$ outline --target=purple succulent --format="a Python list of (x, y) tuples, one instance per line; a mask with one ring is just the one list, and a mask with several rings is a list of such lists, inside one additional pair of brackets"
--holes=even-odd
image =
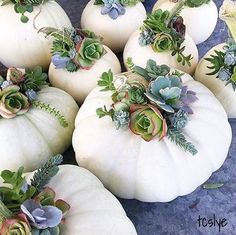
[(67, 62), (71, 60), (70, 59), (69, 57), (61, 57), (60, 54), (56, 53), (58, 54), (54, 54), (52, 57), (52, 62), (56, 68), (57, 69), (61, 69), (66, 68)]
[(51, 228), (55, 227), (60, 224), (63, 216), (62, 211), (57, 208), (58, 207), (50, 206), (43, 206), (38, 203), (34, 200), (30, 199), (31, 200), (26, 200), (21, 206), (21, 208), (22, 212), (28, 216), (30, 222), (35, 228), (40, 229), (44, 229)]
[(186, 26), (184, 25), (184, 21), (182, 17), (180, 16), (174, 18), (170, 21), (169, 26), (169, 27), (173, 28), (176, 32), (180, 34), (183, 39), (185, 36), (186, 30)]
[(114, 0), (105, 0), (104, 2), (104, 6), (101, 10), (101, 14), (104, 15), (108, 14), (110, 18), (114, 19), (113, 20), (117, 19), (120, 15), (124, 15), (125, 13), (125, 8), (118, 2), (120, 1)]

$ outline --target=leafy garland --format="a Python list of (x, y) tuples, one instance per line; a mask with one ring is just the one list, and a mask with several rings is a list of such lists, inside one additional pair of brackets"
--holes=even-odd
[(34, 6), (37, 6), (45, 3), (49, 0), (3, 0), (2, 6), (12, 3), (14, 4), (14, 8), (15, 12), (21, 14), (21, 18), (20, 19), (22, 23), (26, 23), (30, 20), (29, 19), (25, 14), (26, 13), (32, 13), (34, 9)]
[(47, 74), (43, 72), (41, 67), (36, 67), (33, 69), (26, 68), (25, 73), (15, 68), (9, 68), (7, 74), (7, 78), (5, 79), (0, 76), (0, 118), (4, 118), (9, 119), (16, 117), (17, 115), (21, 115), (27, 112), (30, 108), (32, 106), (46, 111), (57, 118), (61, 125), (61, 126), (65, 127), (69, 126), (64, 116), (57, 110), (49, 105), (37, 100), (37, 94), (43, 87), (48, 86), (47, 79)]
[(100, 59), (106, 52), (102, 44), (101, 43), (101, 39), (94, 34), (94, 33), (87, 30), (84, 30), (72, 28), (66, 28), (62, 31), (54, 28), (46, 27), (39, 30), (39, 32), (44, 33), (48, 38), (49, 36), (54, 38), (53, 45), (51, 49), (52, 57), (52, 62), (57, 69), (65, 69), (70, 72), (74, 72), (80, 69), (84, 69), (88, 70), (94, 65), (96, 61)]
[(196, 93), (188, 89), (188, 87), (182, 85), (181, 76), (183, 75), (176, 71), (171, 72), (169, 67), (165, 65), (158, 66), (154, 60), (148, 60), (146, 68), (142, 68), (133, 64), (131, 59), (129, 59), (128, 63), (132, 71), (116, 76), (115, 79), (111, 71), (103, 73), (98, 83), (99, 86), (103, 88), (102, 91), (110, 91), (113, 103), (109, 109), (105, 106), (96, 110), (97, 115), (101, 118), (107, 116), (111, 117), (112, 120), (117, 129), (125, 127), (125, 128), (129, 127), (134, 134), (139, 135), (146, 141), (150, 141), (156, 137), (160, 139), (160, 140), (166, 136), (173, 142), (184, 150), (194, 155), (197, 154), (197, 150), (193, 144), (187, 141), (186, 137), (184, 136), (183, 131), (187, 124), (189, 119), (189, 115), (193, 114), (193, 111), (189, 105), (193, 103), (197, 100)]
[(55, 201), (56, 194), (52, 189), (46, 186), (54, 176), (58, 173), (59, 169), (58, 165), (62, 163), (63, 159), (62, 155), (57, 155), (48, 160), (48, 161), (44, 166), (35, 172), (30, 184), (27, 183), (25, 178), (23, 175), (24, 168), (20, 167), (17, 172), (14, 172), (7, 170), (2, 171), (0, 176), (3, 180), (4, 185), (0, 187), (0, 233), (3, 234), (41, 235), (45, 234), (50, 235), (58, 235), (60, 232), (59, 225), (64, 221), (64, 217), (70, 208), (70, 207), (65, 201), (61, 200)]
[(95, 0), (94, 5), (102, 5), (101, 14), (103, 15), (107, 15), (114, 20), (118, 18), (120, 15), (124, 15), (126, 11), (125, 7), (130, 6), (130, 7), (134, 6), (140, 2), (142, 2), (145, 0)]
[(231, 38), (227, 40), (227, 45), (223, 47), (223, 51), (214, 50), (216, 51), (214, 51), (216, 55), (212, 55), (208, 58), (205, 58), (205, 60), (211, 63), (211, 64), (212, 65), (207, 67), (213, 71), (211, 72), (206, 74), (209, 75), (217, 75), (217, 78), (226, 83), (224, 84), (226, 85), (231, 84), (235, 92), (236, 88), (236, 45), (235, 41)]
[(180, 1), (172, 11), (163, 11), (160, 9), (156, 10), (153, 14), (147, 14), (147, 17), (141, 29), (141, 33), (139, 38), (139, 42), (140, 46), (151, 45), (154, 51), (157, 52), (172, 51), (171, 55), (176, 57), (178, 63), (182, 63), (183, 67), (186, 63), (188, 66), (192, 66), (190, 62), (193, 58), (191, 54), (187, 56), (184, 55), (185, 46), (181, 46), (185, 39), (186, 27), (184, 24), (183, 19), (179, 14), (183, 6), (185, 1)]

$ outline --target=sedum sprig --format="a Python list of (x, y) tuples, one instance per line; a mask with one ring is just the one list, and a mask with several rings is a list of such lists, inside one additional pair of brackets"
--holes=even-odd
[(35, 172), (32, 179), (31, 180), (31, 185), (35, 187), (35, 189), (39, 192), (43, 190), (44, 188), (54, 176), (58, 173), (59, 169), (58, 165), (60, 165), (61, 164), (63, 160), (63, 156), (58, 154), (52, 157), (39, 169)]

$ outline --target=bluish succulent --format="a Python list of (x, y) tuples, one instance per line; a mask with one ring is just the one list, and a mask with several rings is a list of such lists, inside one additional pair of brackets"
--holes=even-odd
[(63, 216), (61, 210), (54, 206), (43, 206), (36, 202), (35, 200), (29, 199), (24, 202), (21, 206), (21, 208), (22, 212), (28, 216), (30, 222), (34, 227), (38, 229), (42, 229), (53, 228), (60, 224)]
[(224, 62), (227, 66), (236, 65), (236, 53), (233, 51), (229, 51), (231, 52), (227, 52), (224, 57)]
[(113, 120), (116, 127), (118, 130), (121, 126), (122, 127), (128, 126), (128, 125), (130, 121), (130, 113), (127, 111), (121, 110), (116, 111), (114, 113)]
[(61, 69), (66, 68), (68, 60), (69, 62), (70, 60), (70, 58), (68, 57), (61, 57), (59, 53), (57, 53), (53, 55), (52, 58), (52, 62), (56, 68), (57, 69)]
[(149, 84), (148, 90), (146, 94), (147, 97), (150, 101), (154, 103), (160, 108), (166, 111), (167, 112), (174, 113), (175, 111), (173, 107), (173, 105), (177, 103), (179, 101), (181, 93), (181, 83), (180, 78), (174, 75), (172, 76), (160, 76)]
[(29, 100), (32, 101), (36, 99), (37, 97), (37, 93), (32, 89), (28, 89), (25, 93)]
[(218, 73), (218, 78), (223, 81), (228, 81), (230, 78), (232, 74), (230, 70), (231, 69), (225, 68), (221, 68)]
[(6, 80), (4, 81), (3, 81), (1, 85), (1, 89), (4, 89), (11, 85), (13, 85), (12, 81), (8, 81)]
[(145, 29), (147, 30), (145, 30), (142, 32), (141, 33), (138, 40), (140, 45), (140, 46), (144, 46), (149, 45), (153, 43), (154, 43), (155, 37), (155, 35), (153, 31), (149, 30)]
[(177, 112), (175, 111), (181, 110), (187, 113), (192, 114), (193, 112), (189, 105), (197, 100), (196, 93), (190, 90), (188, 90), (187, 86), (183, 86), (179, 77), (175, 75), (171, 75), (167, 76), (160, 76), (156, 79), (150, 83), (146, 94), (147, 98), (153, 103), (155, 103), (158, 107), (167, 112), (172, 113)]
[(174, 115), (170, 117), (171, 126), (177, 130), (181, 130), (182, 129), (187, 125), (188, 121), (188, 114), (185, 112), (181, 110), (177, 111), (179, 112), (174, 113)]
[(58, 235), (60, 234), (60, 230), (58, 226), (57, 227), (45, 229), (44, 230), (34, 229), (31, 231), (32, 235)]
[(104, 5), (101, 10), (101, 14), (106, 15), (106, 14), (111, 18), (114, 20), (118, 18), (120, 15), (124, 15), (125, 14), (125, 10), (124, 6), (122, 6), (118, 0), (104, 0)]

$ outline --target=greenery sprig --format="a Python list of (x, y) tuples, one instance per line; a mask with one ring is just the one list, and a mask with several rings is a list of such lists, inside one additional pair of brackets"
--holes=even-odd
[(185, 65), (191, 66), (191, 60), (193, 59), (192, 55), (184, 55), (185, 46), (182, 45), (185, 39), (186, 28), (184, 24), (183, 19), (179, 14), (185, 2), (186, 1), (180, 1), (172, 11), (163, 11), (160, 9), (156, 10), (153, 14), (147, 14), (147, 17), (143, 24), (141, 28), (141, 33), (139, 39), (139, 44), (142, 46), (151, 45), (154, 51), (159, 53), (166, 51), (172, 51), (171, 55), (176, 57), (177, 62), (182, 63), (183, 67)]
[(21, 18), (20, 19), (22, 23), (26, 23), (30, 20), (29, 19), (25, 14), (26, 13), (32, 13), (34, 9), (34, 6), (37, 6), (45, 3), (49, 0), (3, 0), (1, 7), (2, 6), (9, 4), (14, 4), (14, 8), (15, 12), (21, 14)]
[[(134, 134), (139, 135), (146, 141), (150, 141), (156, 137), (160, 139), (164, 138), (166, 136), (173, 142), (184, 150), (193, 155), (197, 154), (197, 151), (194, 145), (187, 140), (183, 133), (183, 130), (188, 122), (188, 116), (194, 113), (189, 105), (197, 100), (196, 93), (188, 89), (187, 86), (183, 86), (181, 78), (182, 74), (176, 71), (171, 72), (169, 67), (165, 65), (157, 65), (155, 61), (151, 60), (148, 61), (145, 69), (134, 64), (131, 58), (128, 59), (128, 64), (132, 71), (132, 72), (121, 74), (114, 77), (111, 71), (102, 74), (101, 78), (98, 82), (98, 85), (103, 88), (101, 91), (110, 91), (113, 103), (109, 109), (105, 106), (96, 110), (98, 117), (101, 118), (107, 116), (111, 118), (117, 129), (129, 127)], [(136, 74), (135, 79), (134, 74)]]

